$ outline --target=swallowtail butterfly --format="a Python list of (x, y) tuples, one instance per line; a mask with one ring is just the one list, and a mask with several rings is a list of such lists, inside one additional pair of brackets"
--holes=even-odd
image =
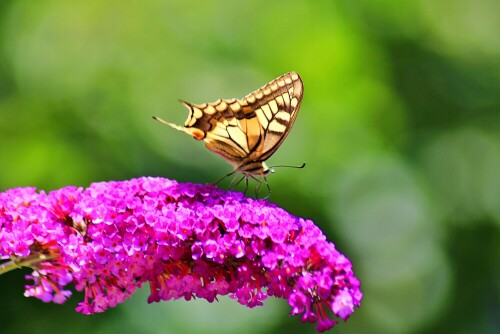
[(300, 107), (303, 95), (303, 84), (299, 75), (293, 71), (279, 77), (241, 99), (219, 99), (213, 103), (193, 104), (183, 101), (179, 101), (188, 109), (189, 114), (184, 126), (179, 126), (163, 120), (157, 117), (153, 118), (176, 129), (186, 133), (198, 140), (203, 140), (207, 148), (223, 158), (234, 167), (233, 171), (224, 177), (237, 173), (242, 173), (248, 185), (248, 178), (252, 178), (260, 182), (258, 178), (262, 177), (268, 186), (266, 176), (274, 170), (264, 163), (280, 146), (292, 128)]

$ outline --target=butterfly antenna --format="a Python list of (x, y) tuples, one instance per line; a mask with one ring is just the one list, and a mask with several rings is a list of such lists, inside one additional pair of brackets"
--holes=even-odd
[(306, 165), (305, 161), (303, 164), (299, 166), (285, 165), (277, 165), (269, 167), (269, 169), (280, 168), (294, 168), (301, 169), (305, 167)]

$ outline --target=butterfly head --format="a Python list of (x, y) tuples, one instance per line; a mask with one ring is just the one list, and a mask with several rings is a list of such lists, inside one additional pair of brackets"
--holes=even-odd
[(275, 170), (274, 166), (268, 167), (263, 161), (262, 164), (262, 172), (261, 176), (266, 177), (270, 174), (274, 173), (275, 171)]

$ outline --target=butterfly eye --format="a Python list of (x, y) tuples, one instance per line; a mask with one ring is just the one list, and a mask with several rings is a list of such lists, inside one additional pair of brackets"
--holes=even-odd
[(199, 140), (203, 140), (207, 148), (223, 158), (233, 166), (234, 170), (215, 182), (217, 183), (224, 178), (237, 173), (242, 174), (242, 178), (237, 182), (232, 181), (230, 185), (239, 184), (244, 178), (247, 189), (249, 178), (257, 181), (256, 193), (264, 180), (270, 193), (270, 188), (266, 178), (269, 173), (274, 173), (274, 168), (268, 168), (264, 162), (277, 150), (291, 130), (297, 116), (303, 96), (303, 85), (300, 76), (294, 72), (290, 72), (281, 76), (241, 99), (219, 99), (213, 103), (193, 104), (184, 101), (180, 102), (188, 109), (189, 114), (184, 126), (180, 126), (164, 121), (157, 117), (155, 119), (176, 129), (184, 132)]

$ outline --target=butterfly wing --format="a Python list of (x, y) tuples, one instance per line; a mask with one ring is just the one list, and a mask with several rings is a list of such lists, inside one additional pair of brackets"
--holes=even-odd
[(237, 169), (242, 170), (244, 166), (256, 162), (262, 162), (266, 160), (276, 151), (288, 134), (296, 118), (303, 95), (303, 85), (298, 73), (290, 72), (272, 81), (241, 99), (220, 99), (212, 103), (196, 104), (181, 101), (189, 111), (188, 117), (183, 127), (155, 118), (158, 120), (176, 129), (187, 133), (198, 140), (204, 140), (208, 149), (222, 157)]
[(242, 99), (242, 104), (250, 106), (258, 120), (263, 130), (262, 144), (249, 154), (248, 160), (253, 161), (265, 161), (275, 152), (285, 139), (293, 126), (299, 110), (303, 94), (303, 84), (299, 75), (293, 71), (278, 78)]

